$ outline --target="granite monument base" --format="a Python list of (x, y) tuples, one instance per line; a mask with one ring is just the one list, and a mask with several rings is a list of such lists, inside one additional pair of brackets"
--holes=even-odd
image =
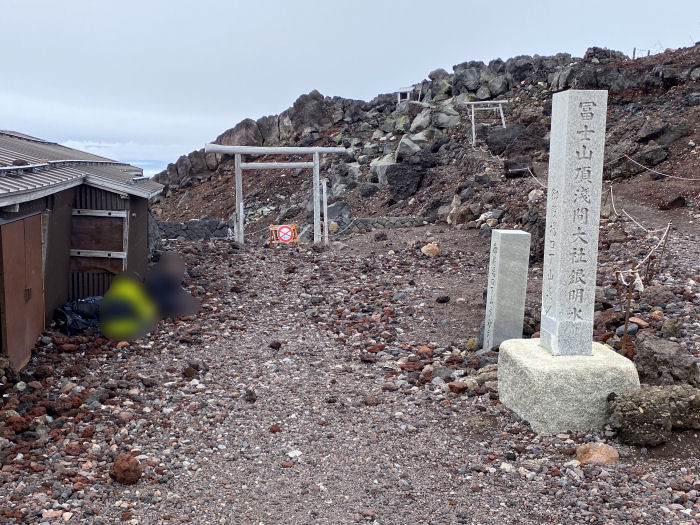
[(534, 431), (541, 434), (550, 434), (574, 430), (600, 429), (604, 427), (608, 416), (607, 397), (612, 392), (619, 393), (640, 387), (637, 371), (633, 363), (610, 348), (599, 343), (592, 343), (592, 355), (582, 356), (553, 356), (539, 344), (540, 339), (509, 339), (500, 345), (498, 364), (498, 389), (501, 402), (531, 424)]

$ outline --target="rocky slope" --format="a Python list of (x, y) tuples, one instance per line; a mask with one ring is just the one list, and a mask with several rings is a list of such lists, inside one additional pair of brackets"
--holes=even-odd
[[(335, 209), (355, 217), (416, 215), (487, 230), (500, 222), (511, 222), (536, 233), (541, 228), (544, 199), (526, 195), (538, 187), (525, 171), (510, 171), (528, 166), (544, 183), (546, 175), (552, 93), (569, 88), (610, 90), (605, 177), (616, 182), (640, 174), (637, 201), (647, 207), (660, 207), (679, 197), (681, 207), (697, 206), (698, 198), (691, 182), (665, 179), (661, 184), (651, 180), (646, 171), (623, 155), (645, 166), (676, 176), (693, 177), (697, 169), (698, 118), (700, 114), (700, 45), (631, 61), (619, 52), (591, 47), (582, 59), (562, 53), (552, 57), (522, 56), (505, 61), (467, 62), (453, 66), (453, 73), (440, 69), (431, 72), (410, 101), (397, 104), (394, 95), (381, 95), (369, 102), (326, 97), (315, 91), (302, 96), (283, 114), (245, 120), (220, 135), (214, 142), (230, 145), (344, 145), (348, 150), (347, 156), (329, 155), (322, 161), (322, 173), (329, 178), (331, 202), (342, 201)], [(156, 177), (167, 189), (154, 205), (157, 220), (229, 219), (234, 205), (232, 158), (197, 151), (182, 156)], [(311, 218), (310, 174), (295, 169), (282, 172), (263, 171), (243, 177), (248, 231), (263, 230), (270, 222), (295, 221), (303, 224)], [(477, 123), (477, 148), (471, 147), (471, 128), (466, 101), (508, 99), (504, 108), (508, 128), (503, 130), (495, 119), (482, 112)], [(513, 182), (510, 177), (526, 177)]]

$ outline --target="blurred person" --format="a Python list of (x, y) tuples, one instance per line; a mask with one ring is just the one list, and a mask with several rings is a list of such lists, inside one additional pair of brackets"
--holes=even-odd
[(100, 308), (100, 328), (103, 335), (113, 340), (132, 340), (142, 337), (154, 328), (158, 320), (158, 306), (149, 296), (139, 276), (131, 272), (124, 272), (114, 278), (102, 301)]
[(149, 270), (146, 279), (146, 289), (150, 297), (158, 307), (160, 316), (164, 318), (193, 315), (200, 310), (200, 301), (185, 291), (182, 287), (186, 266), (181, 257), (173, 252), (165, 252), (161, 257), (156, 265)]

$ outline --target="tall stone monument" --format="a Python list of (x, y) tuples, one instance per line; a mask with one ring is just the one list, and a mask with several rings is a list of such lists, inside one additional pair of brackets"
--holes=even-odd
[(527, 282), (530, 241), (530, 233), (518, 230), (492, 230), (491, 247), (485, 323), (484, 328), (484, 341), (483, 350), (489, 350), (506, 340), (516, 338), (522, 338), (522, 333)]
[(633, 363), (610, 348), (592, 341), (600, 208), (607, 99), (607, 92), (595, 90), (570, 90), (553, 95), (544, 262), (543, 269), (541, 325), (541, 339), (509, 339), (500, 346), (498, 372), (500, 401), (530, 423), (536, 432), (545, 433), (602, 428), (606, 424), (608, 395), (639, 387), (639, 379)]
[(590, 355), (592, 351), (593, 322), (602, 180), (603, 157), (605, 142), (607, 91), (577, 90), (558, 93), (553, 96), (544, 260), (542, 290), (541, 343), (552, 355)]

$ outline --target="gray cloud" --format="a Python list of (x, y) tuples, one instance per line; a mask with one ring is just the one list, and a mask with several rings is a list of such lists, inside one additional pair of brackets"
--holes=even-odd
[(548, 1), (527, 4), (514, 1), (495, 4), (445, 0), (437, 4), (410, 0), (390, 2), (360, 0), (351, 2), (305, 1), (218, 2), (211, 0), (168, 0), (97, 2), (91, 0), (35, 1), (0, 0), (4, 44), (0, 49), (2, 80), (0, 84), (0, 127), (14, 129), (78, 147), (93, 148), (124, 160), (143, 161), (151, 171), (200, 146), (244, 118), (278, 113), (291, 105), (298, 95), (316, 88), (324, 94), (365, 99), (423, 79), (431, 69), (474, 59), (481, 60), (525, 54), (552, 54), (563, 50), (579, 56), (591, 45), (605, 46), (631, 53), (632, 47), (658, 49), (690, 45), (700, 32), (698, 9), (696, 2), (606, 2), (590, 0), (586, 4)]

